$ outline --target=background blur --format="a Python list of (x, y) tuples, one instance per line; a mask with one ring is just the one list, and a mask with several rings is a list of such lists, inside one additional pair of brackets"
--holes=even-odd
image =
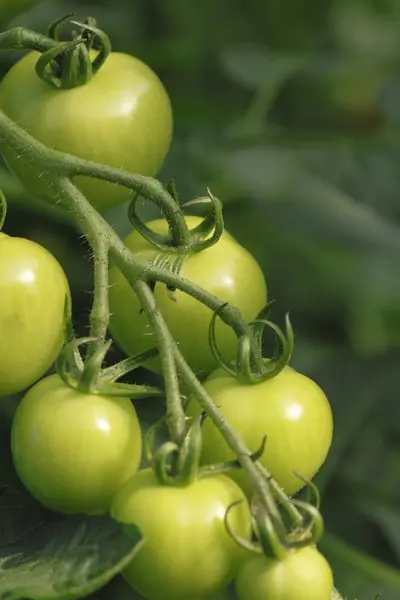
[[(297, 337), (293, 365), (322, 385), (332, 404), (336, 427), (334, 444), (328, 461), (317, 479), (321, 490), (327, 533), (320, 547), (334, 566), (337, 587), (350, 599), (373, 600), (378, 592), (384, 600), (400, 598), (400, 214), (400, 0), (246, 0), (205, 0), (201, 3), (178, 0), (46, 0), (14, 21), (44, 31), (49, 22), (74, 9), (79, 17), (94, 16), (111, 37), (114, 49), (138, 55), (160, 75), (170, 94), (175, 113), (175, 136), (170, 154), (159, 178), (176, 177), (183, 201), (204, 194), (207, 186), (224, 201), (226, 226), (256, 257), (268, 277), (270, 296), (278, 300), (273, 315), (279, 322), (289, 309)], [(37, 210), (19, 184), (4, 170), (0, 170), (0, 184), (11, 204), (5, 232), (32, 238), (50, 249), (64, 266), (72, 286), (77, 320), (84, 331), (91, 300), (91, 277), (87, 249), (73, 229)], [(138, 598), (119, 581), (112, 583), (99, 597), (121, 600)], [(125, 207), (107, 216), (123, 236), (129, 229)], [(5, 52), (0, 55), (2, 74), (11, 66), (18, 54)], [(157, 408), (138, 407), (146, 421), (154, 420)]]

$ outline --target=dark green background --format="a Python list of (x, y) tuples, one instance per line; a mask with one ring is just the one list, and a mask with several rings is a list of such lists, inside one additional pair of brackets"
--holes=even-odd
[[(175, 138), (160, 179), (176, 178), (183, 201), (204, 194), (207, 186), (224, 201), (227, 228), (257, 257), (268, 279), (270, 295), (277, 300), (274, 316), (279, 322), (289, 309), (296, 334), (293, 365), (322, 385), (332, 404), (335, 420), (335, 439), (329, 459), (317, 479), (321, 489), (327, 534), (321, 548), (334, 566), (337, 587), (350, 599), (371, 600), (381, 591), (383, 600), (400, 598), (400, 370), (400, 168), (400, 3), (396, 0), (268, 0), (203, 0), (129, 0), (57, 1), (47, 0), (13, 22), (44, 30), (49, 21), (76, 9), (78, 17), (95, 16), (111, 37), (114, 49), (134, 54), (151, 65), (164, 81), (172, 100), (175, 118)], [(17, 183), (0, 170), (0, 183), (11, 205), (5, 231), (39, 241), (55, 254), (66, 270), (73, 289), (76, 314), (83, 332), (90, 306), (91, 275), (87, 251), (76, 233), (37, 210)], [(100, 595), (111, 600), (136, 598), (118, 581)], [(108, 217), (122, 235), (129, 229), (125, 206)], [(147, 423), (160, 411), (153, 406), (138, 407)], [(3, 73), (14, 62), (16, 53), (0, 54)]]

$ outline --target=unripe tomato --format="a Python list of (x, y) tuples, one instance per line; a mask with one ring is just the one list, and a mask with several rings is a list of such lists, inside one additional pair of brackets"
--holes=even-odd
[[(239, 434), (250, 451), (254, 452), (260, 447), (263, 437), (267, 436), (266, 448), (260, 460), (287, 494), (293, 494), (305, 485), (303, 481), (295, 476), (294, 471), (309, 479), (313, 477), (325, 460), (332, 441), (333, 427), (332, 412), (328, 401), (323, 391), (314, 381), (290, 368), (286, 368), (272, 379), (254, 384), (247, 384), (224, 372), (219, 378), (213, 374), (204, 382), (204, 387), (232, 429)], [(234, 454), (210, 419), (206, 419), (202, 427), (202, 438), (203, 442), (202, 463), (209, 464), (235, 459)], [(250, 497), (252, 491), (247, 473), (236, 469), (229, 472), (229, 476), (236, 481)], [(188, 415), (193, 416), (200, 414), (200, 409), (196, 399), (191, 399), (187, 408)]]
[[(103, 66), (87, 84), (71, 89), (58, 89), (41, 80), (35, 72), (35, 64), (40, 55), (35, 52), (31, 52), (14, 65), (0, 84), (0, 108), (30, 134), (48, 147), (103, 164), (143, 175), (153, 176), (162, 165), (170, 145), (172, 130), (172, 113), (169, 98), (160, 80), (149, 67), (133, 56), (121, 53), (111, 53)], [(93, 206), (100, 210), (110, 209), (129, 199), (129, 192), (126, 188), (93, 178), (77, 177), (75, 182)], [(5, 158), (11, 168), (30, 191), (38, 196), (54, 201), (54, 193), (27, 161), (9, 147), (4, 153)]]
[(77, 513), (100, 514), (107, 512), (113, 498), (123, 484), (137, 470), (141, 456), (142, 441), (140, 427), (136, 412), (130, 400), (93, 394), (85, 394), (66, 386), (58, 375), (52, 375), (39, 382), (26, 394), (17, 409), (12, 426), (12, 452), (15, 468), (24, 485), (38, 501), (50, 509), (71, 514)]
[[(255, 260), (228, 232), (224, 232), (218, 242), (209, 248), (186, 258), (180, 271), (181, 275), (224, 301), (240, 309), (245, 320), (252, 321), (267, 302), (266, 284), (262, 271)], [(154, 292), (157, 304), (167, 324), (183, 355), (193, 370), (208, 373), (217, 366), (209, 345), (209, 328), (213, 312), (195, 299), (178, 290), (174, 293), (175, 301), (171, 298), (165, 285), (157, 284)], [(155, 338), (145, 314), (140, 312), (140, 305), (135, 294), (118, 268), (111, 268), (109, 294), (111, 316), (110, 323), (110, 331), (117, 344), (129, 355), (141, 352), (155, 345)], [(160, 253), (135, 230), (124, 239), (125, 245), (141, 259), (151, 261)], [(219, 350), (228, 358), (234, 357), (236, 352), (237, 338), (233, 330), (218, 319), (216, 325), (216, 337)], [(166, 220), (160, 219), (148, 223), (149, 227), (158, 233), (166, 234), (168, 230)], [(200, 217), (188, 216), (185, 220), (191, 229), (200, 223)], [(151, 369), (160, 370), (158, 359), (145, 364)]]
[(254, 556), (242, 565), (236, 579), (236, 591), (239, 600), (330, 600), (333, 589), (333, 578), (332, 571), (327, 561), (315, 548), (307, 547), (291, 552), (282, 560), (271, 560), (262, 555)]
[(56, 358), (64, 342), (65, 303), (70, 294), (68, 283), (62, 268), (57, 261), (46, 249), (27, 239), (12, 237), (0, 233), (0, 397), (16, 393), (28, 387), (45, 374)]
[(144, 536), (144, 545), (140, 548), (130, 564), (122, 573), (127, 582), (144, 597), (150, 600), (200, 600), (223, 589), (234, 577), (245, 555), (243, 551), (229, 535), (224, 522), (226, 511), (231, 504), (239, 500), (244, 501), (230, 511), (230, 524), (237, 535), (250, 539), (251, 533), (251, 521), (250, 510), (242, 492), (229, 478), (219, 475), (200, 479), (187, 486), (175, 487), (159, 484), (151, 470), (147, 469), (137, 473), (122, 489), (115, 499), (111, 508), (111, 514), (118, 521), (125, 524), (134, 523)]

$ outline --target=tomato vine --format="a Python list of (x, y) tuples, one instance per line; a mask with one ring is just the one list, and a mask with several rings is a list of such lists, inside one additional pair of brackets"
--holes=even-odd
[[(237, 309), (182, 276), (175, 270), (143, 259), (131, 252), (103, 217), (90, 203), (72, 180), (78, 176), (89, 177), (121, 186), (139, 194), (160, 208), (169, 226), (170, 240), (155, 240), (177, 256), (201, 251), (199, 239), (215, 234), (216, 241), (224, 228), (219, 201), (209, 192), (210, 214), (203, 220), (203, 230), (189, 230), (182, 211), (173, 194), (154, 178), (129, 172), (80, 158), (47, 147), (25, 131), (0, 110), (0, 147), (4, 151), (8, 149), (21, 156), (41, 174), (41, 178), (52, 190), (54, 202), (67, 212), (90, 244), (94, 258), (94, 299), (90, 315), (90, 334), (87, 340), (72, 340), (58, 365), (66, 383), (73, 381), (78, 392), (89, 394), (101, 391), (102, 376), (101, 365), (110, 344), (106, 339), (110, 316), (108, 292), (109, 261), (121, 271), (133, 290), (154, 332), (164, 381), (167, 408), (166, 419), (170, 434), (170, 445), (165, 450), (165, 466), (171, 454), (176, 454), (183, 464), (198, 454), (197, 430), (188, 432), (186, 411), (182, 400), (181, 382), (187, 392), (195, 397), (207, 417), (220, 432), (237, 459), (238, 464), (247, 472), (255, 492), (256, 519), (261, 547), (265, 552), (277, 556), (281, 551), (288, 552), (313, 543), (321, 534), (319, 509), (289, 498), (259, 460), (258, 452), (251, 452), (236, 431), (230, 427), (207, 391), (189, 365), (174, 339), (158, 306), (151, 288), (154, 282), (165, 284), (169, 289), (184, 292), (206, 306), (234, 331), (239, 341), (238, 375), (260, 381), (270, 378), (279, 373), (290, 358), (293, 336), (289, 320), (285, 336), (263, 315), (252, 325), (248, 324)], [(18, 27), (0, 35), (0, 49), (12, 48), (31, 49), (46, 53), (58, 50), (62, 53), (60, 43), (46, 36)], [(284, 350), (277, 358), (263, 359), (260, 342), (262, 330), (270, 326), (284, 345)], [(286, 511), (295, 529), (302, 531), (303, 538), (292, 538), (286, 533), (280, 506)], [(114, 368), (113, 375), (127, 370), (137, 362), (136, 358)], [(79, 353), (80, 343), (86, 344), (88, 349), (84, 362)], [(116, 395), (123, 388), (112, 387), (112, 381), (108, 390)], [(217, 465), (215, 472), (226, 470), (226, 465)], [(132, 388), (124, 389), (128, 394)]]

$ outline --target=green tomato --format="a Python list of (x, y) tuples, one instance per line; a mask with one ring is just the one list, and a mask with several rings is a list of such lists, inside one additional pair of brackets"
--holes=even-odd
[[(38, 140), (50, 148), (69, 153), (78, 157), (144, 175), (152, 176), (157, 172), (164, 160), (170, 145), (172, 130), (172, 114), (169, 98), (161, 82), (152, 70), (138, 59), (124, 53), (111, 53), (104, 65), (87, 84), (71, 89), (58, 89), (41, 80), (35, 73), (35, 64), (40, 55), (33, 51), (15, 64), (0, 83), (0, 108), (12, 119)], [(129, 189), (100, 180), (78, 176), (74, 181), (96, 209), (103, 210), (117, 206), (129, 198)], [(4, 152), (4, 156), (9, 165), (29, 190), (36, 195), (54, 202), (54, 193), (26, 160), (9, 147)]]
[(137, 470), (141, 456), (142, 442), (140, 426), (134, 407), (129, 399), (83, 393), (66, 386), (57, 374), (44, 379), (29, 390), (18, 407), (13, 421), (11, 445), (15, 468), (22, 482), (35, 498), (48, 508), (68, 514), (80, 513), (101, 514), (107, 512), (113, 498), (120, 488)]
[(127, 582), (144, 597), (151, 600), (198, 600), (222, 590), (234, 577), (245, 555), (243, 551), (229, 535), (224, 522), (226, 511), (231, 504), (239, 500), (244, 501), (230, 511), (230, 524), (237, 535), (250, 539), (251, 533), (251, 517), (248, 505), (242, 492), (230, 479), (222, 475), (200, 479), (187, 486), (175, 487), (159, 484), (150, 468), (137, 473), (122, 489), (112, 504), (111, 514), (117, 521), (128, 524), (133, 522), (143, 534), (145, 542), (126, 569), (122, 573)]
[(65, 320), (65, 303), (70, 294), (68, 283), (63, 270), (55, 258), (41, 246), (27, 239), (12, 237), (0, 233), (0, 397), (16, 393), (27, 388), (45, 374), (56, 358), (64, 342)]
[[(239, 434), (250, 451), (254, 452), (259, 448), (263, 437), (268, 436), (264, 453), (260, 460), (287, 494), (293, 494), (305, 485), (293, 472), (294, 470), (307, 479), (312, 478), (324, 462), (331, 444), (333, 431), (333, 423), (330, 405), (324, 393), (314, 381), (290, 368), (286, 368), (274, 378), (257, 384), (247, 384), (230, 375), (218, 377), (212, 376), (204, 382), (204, 387), (232, 429)], [(231, 460), (236, 457), (226, 443), (220, 432), (213, 424), (210, 419), (206, 419), (202, 427), (203, 437), (202, 464), (208, 464)], [(248, 475), (242, 470), (233, 470), (228, 473), (243, 489), (250, 496), (252, 491)], [(200, 414), (200, 408), (196, 400), (190, 399), (187, 409), (188, 415), (193, 416)]]
[(332, 571), (327, 561), (315, 548), (306, 547), (289, 553), (283, 560), (271, 560), (262, 555), (251, 558), (241, 566), (235, 582), (237, 595), (239, 600), (330, 600), (333, 589), (333, 578)]
[[(267, 302), (266, 284), (262, 271), (253, 257), (228, 233), (224, 232), (216, 244), (202, 252), (192, 255), (184, 260), (180, 275), (241, 310), (244, 319), (251, 322)], [(177, 290), (174, 294), (175, 301), (171, 298), (165, 285), (157, 284), (154, 292), (157, 304), (169, 328), (183, 355), (193, 370), (208, 373), (218, 366), (209, 347), (209, 328), (213, 312), (190, 296)], [(126, 354), (131, 355), (152, 347), (156, 342), (145, 314), (140, 313), (140, 306), (135, 294), (120, 271), (113, 267), (110, 271), (110, 289), (109, 294), (111, 318), (110, 329), (113, 338)], [(231, 358), (236, 355), (237, 339), (233, 330), (218, 319), (216, 325), (216, 337), (218, 346), (223, 355)], [(142, 259), (152, 261), (160, 253), (136, 231), (132, 231), (124, 241), (125, 245)], [(166, 220), (160, 219), (147, 224), (155, 232), (166, 234), (168, 230)], [(201, 218), (190, 216), (185, 219), (191, 229), (200, 223)], [(150, 361), (147, 365), (150, 369), (159, 370), (160, 366), (158, 361)]]

